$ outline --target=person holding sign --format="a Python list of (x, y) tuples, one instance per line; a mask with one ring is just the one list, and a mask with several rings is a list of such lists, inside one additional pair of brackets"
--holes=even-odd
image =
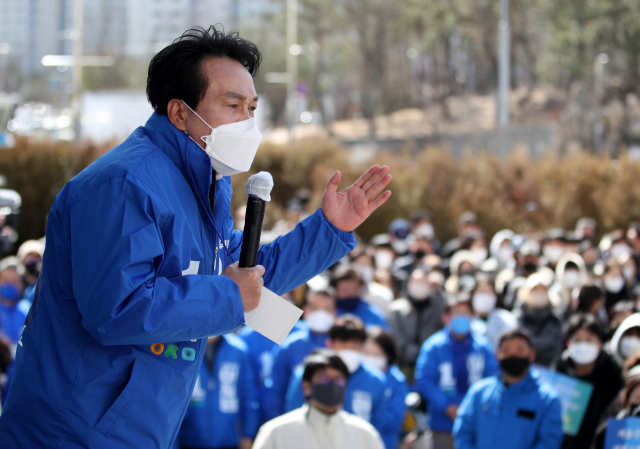
[(535, 359), (535, 351), (532, 346), (529, 334), (525, 329), (515, 329), (505, 332), (500, 338), (497, 355), (503, 373), (479, 381), (470, 388), (459, 408), (453, 431), (456, 449), (560, 449), (563, 440), (561, 406), (557, 393), (553, 388), (539, 381), (537, 372), (530, 370), (530, 365)]
[(566, 325), (565, 338), (568, 347), (555, 367), (557, 371), (593, 385), (593, 390), (580, 427), (576, 435), (572, 436), (566, 435), (563, 444), (563, 449), (581, 449), (590, 447), (594, 434), (604, 412), (624, 385), (621, 369), (611, 356), (602, 350), (604, 335), (604, 329), (594, 315), (588, 314), (576, 314), (571, 317)]
[[(624, 421), (628, 418), (633, 418), (638, 419), (640, 416), (640, 370), (634, 369), (629, 372), (624, 390), (621, 392), (620, 397), (622, 409), (615, 418), (604, 421), (597, 429), (594, 439), (592, 449), (610, 449), (613, 447), (609, 444), (605, 444), (614, 439), (609, 435), (615, 432), (614, 427), (618, 427), (616, 420)], [(613, 423), (611, 430), (608, 427)]]

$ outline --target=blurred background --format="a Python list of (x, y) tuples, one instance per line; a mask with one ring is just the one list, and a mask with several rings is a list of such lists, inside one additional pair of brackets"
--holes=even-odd
[[(452, 0), (447, 2), (371, 0), (0, 0), (0, 184), (20, 194), (21, 205), (12, 204), (18, 241), (42, 236), (50, 203), (66, 181), (145, 122), (152, 111), (145, 97), (146, 70), (153, 55), (190, 27), (220, 24), (257, 43), (265, 60), (254, 82), (260, 97), (259, 126), (265, 137), (253, 171), (270, 170), (276, 179), (275, 200), (268, 210), (271, 225), (287, 214), (287, 203), (302, 188), (311, 207), (317, 207), (327, 178), (339, 167), (347, 183), (368, 164), (376, 162), (392, 165), (394, 198), (359, 231), (367, 238), (385, 230), (390, 221), (422, 207), (434, 211), (437, 234), (445, 239), (456, 234), (455, 220), (465, 209), (476, 212), (490, 234), (505, 227), (520, 231), (572, 226), (576, 219), (586, 215), (595, 218), (606, 231), (639, 219), (637, 175), (640, 171), (640, 105), (637, 86), (640, 73), (640, 1)], [(236, 187), (242, 187), (246, 177), (235, 176)], [(237, 195), (235, 208), (245, 201)]]

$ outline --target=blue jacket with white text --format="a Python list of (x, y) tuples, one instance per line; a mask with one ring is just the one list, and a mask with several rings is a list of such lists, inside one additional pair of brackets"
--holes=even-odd
[(260, 414), (259, 410), (257, 374), (250, 360), (247, 345), (236, 335), (228, 334), (209, 344), (207, 350), (211, 349), (212, 354), (209, 359), (206, 352), (187, 412), (181, 426), (178, 437), (179, 445), (185, 447), (212, 448), (238, 447), (242, 437), (254, 439), (258, 431)]
[[(226, 267), (238, 259), (243, 233), (233, 230), (230, 206), (232, 191), (230, 177), (213, 180), (210, 158), (188, 135), (174, 127), (166, 116), (154, 113), (144, 127), (137, 128), (122, 144), (105, 154), (65, 185), (56, 198), (49, 214), (43, 268), (17, 351), (14, 374), (0, 421), (3, 448), (35, 447), (64, 448), (170, 448), (175, 440), (202, 363), (207, 336), (231, 333), (245, 322), (239, 287), (227, 276), (219, 276)], [(280, 295), (291, 290), (326, 269), (350, 251), (355, 244), (353, 236), (330, 225), (319, 209), (291, 232), (260, 248), (258, 263), (265, 266), (264, 285)], [(209, 200), (212, 181), (216, 183), (212, 211)]]

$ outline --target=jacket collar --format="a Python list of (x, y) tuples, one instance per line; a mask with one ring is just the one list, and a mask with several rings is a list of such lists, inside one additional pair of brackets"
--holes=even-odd
[[(204, 199), (208, 198), (209, 189), (212, 181), (211, 163), (207, 154), (194, 141), (190, 139), (187, 133), (179, 130), (169, 121), (168, 116), (158, 114), (154, 112), (145, 125), (145, 130), (150, 140), (167, 155), (183, 174), (193, 189), (197, 189), (200, 194)], [(186, 158), (186, 151), (189, 151), (189, 164), (196, 185), (191, 185), (192, 183), (187, 169)]]
[(331, 415), (327, 415), (316, 408), (312, 406), (307, 403), (303, 407), (304, 412), (307, 418), (307, 422), (312, 426), (333, 427), (340, 424), (342, 421), (340, 414), (342, 409)]
[[(198, 191), (208, 209), (209, 190), (212, 182), (212, 168), (210, 159), (203, 149), (190, 138), (187, 133), (179, 130), (171, 123), (166, 115), (161, 115), (154, 112), (145, 125), (145, 131), (151, 142), (167, 155), (181, 172), (193, 190)], [(232, 190), (230, 177), (226, 176), (216, 183), (216, 190), (213, 213), (215, 217), (222, 217), (222, 222), (218, 224), (218, 232), (227, 232), (231, 229), (221, 229), (228, 215), (230, 219), (230, 202)], [(193, 175), (194, 185), (187, 169), (186, 158), (187, 150), (189, 155), (189, 166)]]

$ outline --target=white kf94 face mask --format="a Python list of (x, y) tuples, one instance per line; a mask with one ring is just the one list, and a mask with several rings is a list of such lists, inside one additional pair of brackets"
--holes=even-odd
[(247, 172), (251, 166), (262, 138), (256, 124), (255, 117), (243, 121), (222, 125), (214, 129), (182, 100), (183, 104), (211, 129), (211, 134), (200, 138), (207, 146), (203, 149), (211, 159), (212, 166), (216, 173), (222, 176), (227, 176)]

